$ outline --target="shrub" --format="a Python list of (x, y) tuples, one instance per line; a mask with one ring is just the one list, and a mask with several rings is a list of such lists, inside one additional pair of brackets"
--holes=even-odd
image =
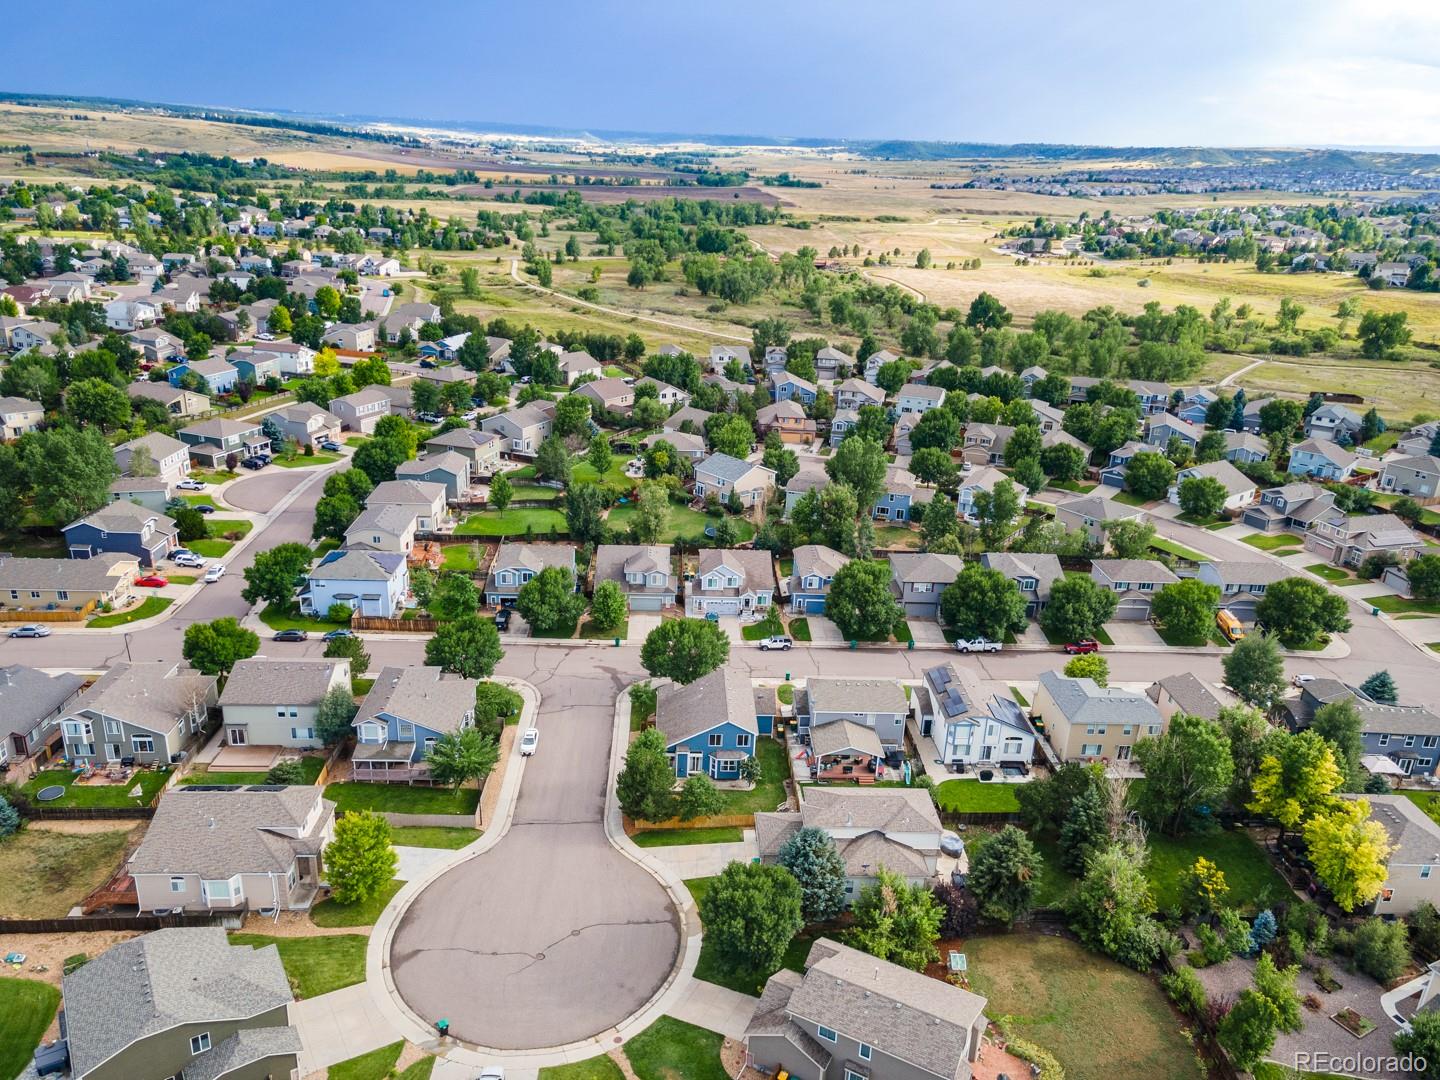
[(1188, 967), (1176, 968), (1175, 973), (1162, 976), (1160, 980), (1163, 989), (1180, 1010), (1192, 1018), (1198, 1020), (1204, 1015), (1207, 1002), (1207, 996), (1203, 985), (1192, 969)]
[(265, 783), (275, 785), (300, 785), (305, 783), (305, 771), (302, 763), (296, 760), (280, 761), (270, 768), (265, 777)]
[(629, 693), (632, 712), (632, 716), (646, 722), (655, 715), (657, 704), (657, 689), (647, 682), (634, 685), (630, 688)]
[(1065, 1080), (1065, 1072), (1058, 1060), (1047, 1050), (1026, 1040), (1014, 1037), (1011, 1033), (1013, 1023), (1010, 1017), (1000, 1017), (995, 1020), (996, 1027), (1005, 1039), (1007, 1050), (1015, 1056), (1035, 1067), (1034, 1074), (1036, 1080)]
[(1276, 920), (1272, 912), (1267, 909), (1260, 912), (1256, 917), (1251, 927), (1250, 934), (1250, 948), (1252, 952), (1257, 951), (1273, 942), (1277, 935), (1277, 927)]
[(1362, 922), (1354, 931), (1334, 934), (1336, 946), (1349, 953), (1354, 967), (1382, 983), (1387, 983), (1400, 975), (1408, 966), (1410, 959), (1406, 927), (1402, 921), (1388, 922), (1377, 917)]
[(1199, 952), (1204, 961), (1204, 966), (1221, 963), (1228, 959), (1233, 954), (1224, 937), (1208, 925), (1202, 925), (1197, 928), (1196, 935), (1200, 946)]
[(1410, 943), (1417, 953), (1428, 960), (1440, 956), (1440, 914), (1432, 904), (1427, 901), (1418, 906), (1407, 919)]
[(0, 837), (8, 837), (19, 830), (21, 822), (20, 816), (13, 806), (4, 797), (0, 795)]

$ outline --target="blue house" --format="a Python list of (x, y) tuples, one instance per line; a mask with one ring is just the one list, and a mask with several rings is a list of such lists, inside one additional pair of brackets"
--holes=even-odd
[(779, 713), (776, 690), (773, 686), (755, 687), (753, 694), (758, 731), (761, 736), (768, 736), (773, 734), (775, 722)]
[(1336, 443), (1320, 439), (1310, 438), (1292, 447), (1287, 470), (1289, 474), (1333, 481), (1343, 481), (1349, 478), (1358, 459), (1356, 454)]
[(122, 553), (137, 556), (144, 567), (155, 567), (178, 545), (176, 524), (170, 517), (132, 502), (116, 501), (65, 527), (63, 531), (71, 558), (87, 558), (106, 553)]
[(238, 379), (249, 383), (253, 386), (258, 386), (270, 378), (280, 379), (281, 375), (278, 355), (256, 351), (243, 354), (235, 354), (229, 361), (238, 373)]
[(664, 687), (658, 693), (655, 724), (665, 737), (667, 754), (677, 777), (682, 779), (692, 775), (706, 775), (715, 780), (734, 780), (739, 778), (741, 761), (753, 756), (760, 731), (754, 694), (748, 679), (733, 667), (722, 667), (688, 685)]
[(773, 373), (769, 377), (769, 391), (773, 401), (796, 400), (807, 406), (811, 405), (815, 402), (819, 389), (814, 383), (785, 371)]
[(1112, 451), (1106, 464), (1099, 474), (1101, 483), (1107, 486), (1124, 488), (1125, 478), (1129, 463), (1136, 453), (1151, 451), (1155, 448), (1139, 441), (1131, 440), (1122, 446)]
[(208, 393), (212, 396), (231, 392), (240, 377), (238, 370), (227, 361), (215, 357), (196, 361), (185, 361), (170, 369), (167, 378), (172, 386), (179, 387), (183, 376), (188, 372), (192, 372), (201, 378), (208, 388)]
[(918, 487), (915, 477), (908, 470), (892, 464), (886, 470), (885, 489), (877, 499), (872, 509), (872, 517), (877, 521), (900, 522), (915, 520), (923, 513), (923, 509), (936, 494), (935, 489)]
[(381, 672), (352, 722), (358, 740), (352, 761), (353, 779), (360, 781), (403, 783), (431, 783), (426, 754), (441, 737), (468, 729), (473, 724), (477, 680), (444, 673), (437, 667), (419, 666), (401, 667), (387, 666)]
[(1204, 424), (1208, 413), (1208, 404), (1197, 403), (1183, 404), (1175, 413), (1179, 418), (1193, 425), (1200, 426)]
[(831, 584), (837, 571), (850, 561), (848, 557), (826, 546), (811, 544), (795, 548), (793, 555), (793, 566), (789, 589), (792, 615), (824, 614)]

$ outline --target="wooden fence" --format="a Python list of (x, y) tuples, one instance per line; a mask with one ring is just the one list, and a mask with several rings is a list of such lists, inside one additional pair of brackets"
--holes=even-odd
[(155, 812), (154, 806), (76, 807), (49, 806), (42, 804), (17, 802), (16, 809), (28, 820), (147, 820), (153, 817)]
[(440, 625), (439, 621), (431, 618), (399, 619), (356, 615), (352, 617), (350, 627), (355, 630), (400, 631), (419, 633), (435, 633)]
[(940, 810), (939, 815), (943, 824), (952, 827), (956, 825), (982, 827), (1014, 825), (1024, 825), (1021, 816), (1016, 812), (955, 812)]
[(684, 822), (679, 817), (657, 822), (634, 821), (626, 817), (624, 821), (624, 828), (627, 835), (656, 830), (682, 830), (727, 827), (754, 828), (754, 814), (722, 814), (706, 817), (698, 817)]
[(89, 601), (79, 609), (59, 610), (29, 610), (25, 609), (7, 610), (0, 610), (0, 622), (17, 623), (44, 622), (74, 622), (84, 620), (92, 613), (96, 606), (94, 601)]
[(210, 914), (187, 914), (153, 915), (129, 915), (70, 916), (47, 919), (22, 919), (0, 918), (0, 934), (68, 933), (102, 931), (150, 931), (169, 928), (188, 927), (211, 927), (223, 925), (223, 916)]

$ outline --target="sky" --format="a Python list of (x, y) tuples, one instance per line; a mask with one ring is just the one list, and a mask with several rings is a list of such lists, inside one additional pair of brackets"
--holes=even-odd
[[(1351, 146), (1440, 147), (1440, 3), (1435, 0), (1057, 0), (731, 0), (723, 4), (651, 0), (437, 0), (421, 5), (355, 0), (342, 5), (256, 0), (244, 5), (149, 0), (141, 17), (128, 5), (55, 0), (46, 19), (13, 19), (6, 22), (0, 90), (105, 96), (203, 105), (548, 126), (566, 129), (839, 138), (1071, 143), (1128, 146)], [(58, 28), (74, 24), (84, 33), (61, 47)]]

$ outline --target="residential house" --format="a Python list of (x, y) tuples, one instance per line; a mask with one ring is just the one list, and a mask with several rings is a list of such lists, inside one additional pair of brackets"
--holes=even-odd
[(920, 731), (933, 739), (943, 764), (964, 769), (1006, 765), (1027, 767), (1034, 755), (1037, 733), (1023, 709), (1013, 698), (993, 694), (987, 702), (973, 670), (948, 662), (925, 670), (923, 686), (916, 693)]
[(92, 606), (124, 607), (131, 601), (133, 583), (138, 575), (140, 564), (136, 556), (124, 553), (107, 553), (87, 559), (20, 558), (0, 555), (0, 611), (14, 612), (37, 611), (85, 611)]
[(1112, 687), (1101, 687), (1089, 678), (1068, 678), (1053, 671), (1043, 671), (1030, 714), (1041, 720), (1052, 749), (1061, 760), (1124, 762), (1130, 760), (1134, 744), (1139, 738), (1163, 734), (1167, 724), (1156, 705), (1145, 694)]
[(648, 451), (663, 441), (677, 455), (693, 463), (704, 459), (709, 453), (703, 436), (686, 432), (667, 430), (646, 436), (641, 442), (643, 449)]
[(537, 543), (516, 543), (506, 542), (501, 545), (491, 566), (485, 589), (485, 604), (492, 607), (511, 606), (517, 598), (521, 587), (543, 570), (552, 567), (559, 567), (575, 573), (575, 548), (566, 545)]
[(797, 733), (802, 741), (809, 740), (816, 731), (844, 722), (853, 723), (874, 734), (887, 751), (899, 750), (904, 744), (906, 719), (910, 711), (909, 700), (902, 686), (894, 679), (877, 678), (813, 677), (807, 679), (804, 692), (796, 696)]
[(1168, 446), (1171, 439), (1177, 439), (1180, 443), (1193, 451), (1198, 445), (1204, 434), (1203, 426), (1198, 426), (1175, 416), (1168, 414), (1154, 414), (1146, 423), (1145, 441), (1151, 447), (1163, 449)]
[(1190, 466), (1176, 472), (1175, 482), (1168, 491), (1168, 501), (1175, 506), (1181, 505), (1180, 486), (1188, 479), (1213, 479), (1222, 484), (1226, 493), (1224, 508), (1230, 511), (1238, 511), (1256, 500), (1256, 485), (1233, 465), (1224, 459), (1216, 461)]
[(1126, 384), (1139, 398), (1143, 415), (1152, 415), (1163, 412), (1168, 408), (1173, 396), (1174, 388), (1167, 383), (1147, 380), (1130, 379)]
[[(324, 615), (336, 604), (344, 605), (360, 615), (393, 618), (401, 613), (410, 590), (409, 572), (405, 553), (388, 550), (364, 550), (356, 548), (342, 548), (328, 553), (310, 570), (299, 597), (302, 613), (309, 615)], [(370, 535), (383, 535), (376, 530)]]
[(709, 352), (709, 363), (712, 373), (723, 375), (732, 360), (738, 362), (744, 372), (750, 372), (752, 364), (749, 347), (734, 345), (711, 345)]
[(151, 663), (116, 662), (93, 684), (68, 705), (61, 720), (65, 756), (72, 762), (85, 766), (111, 764), (168, 765), (175, 761), (189, 738), (199, 733), (210, 707), (215, 706), (217, 678)]
[[(872, 784), (885, 776), (884, 748), (874, 730), (852, 720), (842, 719), (812, 730), (804, 753), (809, 765), (810, 777), (819, 782), (832, 782)], [(804, 701), (803, 696), (797, 696), (797, 702)]]
[(814, 360), (817, 376), (821, 380), (835, 380), (839, 378), (842, 368), (851, 372), (855, 367), (855, 358), (832, 346), (825, 346), (818, 350), (815, 355)]
[(963, 558), (955, 555), (931, 553), (897, 553), (889, 556), (892, 573), (891, 592), (900, 604), (907, 618), (938, 619), (940, 599), (942, 591), (955, 580), (963, 568)]
[(815, 383), (787, 372), (777, 372), (769, 376), (769, 388), (771, 397), (775, 401), (797, 400), (806, 407), (813, 405), (818, 394), (818, 388)]
[(565, 352), (559, 357), (558, 366), (565, 380), (566, 385), (574, 385), (577, 380), (588, 377), (598, 379), (603, 375), (603, 365), (583, 350), (574, 352)]
[(555, 409), (554, 403), (536, 401), (484, 419), (480, 423), (480, 429), (498, 435), (504, 440), (506, 452), (512, 455), (533, 458), (553, 428)]
[(439, 306), (426, 302), (412, 302), (397, 305), (380, 322), (385, 330), (387, 341), (397, 341), (403, 332), (408, 330), (413, 338), (418, 335), (421, 329), (426, 323), (439, 321), (441, 317)]
[(865, 361), (863, 374), (865, 380), (872, 385), (876, 384), (879, 370), (887, 363), (892, 363), (900, 359), (898, 355), (888, 350), (883, 349), (870, 355)]
[(1176, 673), (1159, 679), (1147, 689), (1146, 695), (1156, 706), (1167, 724), (1179, 713), (1217, 721), (1221, 710), (1226, 704), (1212, 689), (1189, 671)]
[(231, 945), (223, 927), (167, 928), (117, 943), (62, 976), (64, 1046), (71, 1080), (112, 1080), (127, 1077), (176, 1077), (239, 1080), (271, 1076), (288, 1077), (298, 1072), (301, 1040), (287, 1012), (294, 997), (277, 946)]
[(1003, 481), (1008, 481), (1009, 477), (999, 469), (988, 466), (975, 466), (959, 473), (957, 481), (957, 515), (969, 522), (974, 523), (978, 521), (975, 511), (975, 499), (979, 492), (993, 492), (997, 484)]
[(635, 384), (637, 391), (647, 387), (654, 387), (657, 400), (668, 409), (677, 408), (682, 408), (688, 405), (691, 399), (691, 395), (679, 388), (657, 379), (645, 377), (638, 380)]
[(363, 509), (346, 529), (344, 546), (355, 550), (392, 552), (407, 555), (414, 549), (415, 536), (419, 529), (419, 512), (415, 506), (403, 504), (384, 504), (376, 503)]
[(253, 386), (261, 385), (270, 380), (280, 381), (279, 357), (267, 351), (252, 349), (243, 349), (230, 354), (227, 360), (238, 372), (238, 381), (245, 382)]
[(782, 442), (789, 444), (807, 444), (813, 441), (816, 435), (816, 422), (805, 415), (804, 409), (797, 401), (791, 399), (774, 402), (758, 410), (756, 418), (757, 427), (762, 438), (772, 431), (777, 432)]
[(108, 492), (111, 502), (123, 502), (132, 503), (158, 514), (164, 513), (173, 495), (172, 482), (159, 476), (134, 477), (122, 476), (111, 483)]
[(309, 909), (323, 881), (322, 853), (334, 837), (335, 807), (315, 785), (277, 787), (255, 786), (224, 789), (179, 786), (162, 797), (143, 839), (126, 865), (134, 880), (140, 913), (174, 910), (205, 913)]
[(441, 388), (454, 384), (463, 384), (473, 389), (478, 374), (465, 368), (457, 366), (446, 366), (435, 368), (422, 368), (417, 374), (418, 379), (435, 384)]
[(296, 342), (267, 342), (261, 351), (275, 356), (277, 369), (280, 376), (304, 376), (313, 374), (316, 352), (309, 347)]
[(1331, 402), (1320, 406), (1305, 420), (1305, 433), (1309, 439), (1319, 441), (1353, 443), (1361, 430), (1363, 419), (1359, 413), (1344, 405)]
[(962, 454), (963, 460), (974, 465), (998, 465), (1003, 463), (1005, 445), (1016, 429), (1012, 426), (997, 424), (971, 423), (966, 426)]
[(829, 591), (836, 573), (850, 561), (848, 557), (824, 545), (809, 544), (796, 547), (793, 552), (792, 574), (789, 583), (790, 612), (795, 615), (823, 615)]
[(1046, 553), (1033, 554), (1005, 552), (982, 553), (978, 558), (985, 568), (999, 572), (1016, 583), (1026, 600), (1026, 613), (1033, 618), (1048, 604), (1053, 584), (1064, 576), (1057, 556)]
[(159, 363), (184, 353), (184, 344), (179, 338), (159, 328), (152, 327), (137, 330), (125, 335), (130, 345), (139, 352), (144, 360), (151, 363)]
[(426, 342), (420, 346), (418, 353), (421, 357), (438, 359), (449, 362), (456, 361), (460, 350), (471, 336), (470, 332), (463, 332), (431, 342)]
[(1058, 504), (1055, 508), (1057, 521), (1068, 529), (1079, 529), (1085, 531), (1093, 543), (1102, 545), (1106, 543), (1105, 524), (1115, 521), (1143, 518), (1144, 512), (1139, 508), (1089, 495)]
[(838, 409), (831, 420), (829, 429), (828, 444), (833, 448), (838, 447), (848, 432), (857, 426), (859, 422), (858, 412), (851, 409)]
[(1106, 464), (1099, 472), (1099, 479), (1103, 485), (1120, 488), (1125, 486), (1128, 469), (1130, 462), (1136, 454), (1145, 452), (1152, 453), (1157, 452), (1156, 448), (1146, 443), (1131, 439), (1123, 445), (1111, 451)]
[(831, 836), (845, 866), (847, 904), (876, 879), (876, 872), (882, 865), (913, 885), (929, 885), (937, 874), (941, 826), (933, 800), (920, 788), (874, 788), (806, 786), (799, 812), (762, 812), (755, 815), (756, 839), (762, 863), (774, 864), (785, 841), (801, 828), (818, 828)]
[(788, 363), (788, 353), (784, 347), (771, 345), (766, 347), (763, 360), (763, 374), (767, 376), (775, 372), (783, 371)]
[(364, 435), (372, 434), (378, 421), (383, 417), (390, 414), (391, 404), (385, 389), (377, 386), (367, 386), (353, 393), (330, 399), (329, 411), (341, 420), (343, 428)]
[(746, 510), (764, 507), (775, 487), (775, 472), (770, 469), (720, 453), (713, 453), (695, 466), (693, 494), (702, 500), (712, 494), (725, 503), (733, 492)]
[(222, 714), (225, 746), (257, 745), (309, 749), (321, 747), (322, 741), (316, 736), (315, 725), (320, 704), (329, 691), (338, 688), (350, 693), (351, 663), (345, 659), (276, 660), (258, 657), (236, 661), (218, 701)]
[(788, 520), (796, 505), (807, 492), (824, 488), (831, 482), (823, 464), (812, 458), (802, 459), (798, 470), (784, 488), (784, 517)]
[(678, 779), (701, 774), (718, 781), (739, 779), (742, 761), (754, 756), (759, 735), (755, 698), (748, 678), (733, 666), (725, 665), (688, 684), (672, 684), (658, 689), (654, 726), (664, 735), (667, 756)]
[(277, 410), (267, 415), (267, 419), (273, 422), (283, 438), (294, 441), (298, 446), (318, 446), (322, 442), (339, 440), (343, 423), (336, 415), (312, 402), (300, 402)]
[(1177, 583), (1180, 579), (1163, 564), (1154, 560), (1132, 559), (1097, 559), (1092, 562), (1091, 578), (1100, 587), (1117, 594), (1117, 605), (1113, 618), (1120, 621), (1141, 621), (1149, 619), (1153, 595), (1166, 585)]
[(38, 430), (44, 418), (44, 410), (41, 403), (18, 397), (0, 397), (0, 441), (14, 441), (24, 435)]
[(620, 378), (597, 378), (578, 387), (573, 393), (589, 401), (592, 413), (597, 415), (606, 412), (628, 415), (635, 403), (635, 387)]
[(177, 526), (172, 518), (133, 503), (120, 501), (111, 503), (62, 529), (71, 559), (88, 559), (100, 554), (126, 554), (135, 556), (143, 567), (154, 567), (179, 546)]
[(230, 393), (240, 379), (239, 371), (226, 360), (217, 358), (208, 358), (195, 361), (183, 361), (168, 371), (167, 377), (172, 386), (180, 386), (182, 377), (188, 373), (196, 375), (203, 381), (210, 396)]
[(471, 479), (491, 476), (499, 469), (503, 439), (496, 434), (472, 428), (456, 428), (426, 440), (423, 444), (431, 455), (447, 452), (459, 454), (469, 460)]
[(248, 420), (242, 421), (221, 418), (203, 421), (181, 429), (175, 434), (186, 444), (193, 463), (203, 468), (218, 469), (227, 466), (230, 455), (243, 458), (270, 451), (271, 444), (258, 423)]
[(705, 422), (714, 414), (687, 405), (674, 412), (662, 422), (662, 431), (666, 433), (683, 431), (688, 423), (695, 434), (703, 434), (705, 427)]
[(9, 334), (9, 345), (12, 351), (18, 352), (28, 349), (40, 349), (50, 344), (56, 336), (64, 333), (64, 329), (55, 323), (47, 321), (32, 321), (10, 326)]
[(1265, 532), (1275, 532), (1288, 529), (1303, 533), (1320, 519), (1336, 514), (1334, 494), (1315, 484), (1297, 482), (1265, 490), (1261, 494), (1259, 503), (1248, 507), (1242, 514), (1243, 524)]
[(1408, 262), (1398, 261), (1380, 262), (1373, 267), (1370, 277), (1384, 281), (1387, 286), (1401, 288), (1405, 287), (1408, 283), (1413, 270)]
[(935, 488), (921, 486), (909, 470), (899, 465), (889, 465), (886, 470), (884, 488), (872, 508), (871, 515), (878, 522), (904, 522), (916, 520), (923, 514), (923, 509), (938, 493)]
[(410, 385), (385, 385), (376, 387), (383, 393), (389, 403), (389, 415), (397, 415), (408, 419), (414, 417), (413, 398), (413, 392)]
[(1292, 575), (1291, 571), (1278, 561), (1257, 559), (1253, 560), (1208, 560), (1200, 563), (1196, 575), (1199, 580), (1218, 587), (1221, 591), (1220, 605), (1242, 622), (1251, 623), (1255, 621), (1256, 608), (1269, 586)]
[(174, 387), (165, 382), (130, 382), (126, 388), (127, 394), (134, 399), (147, 399), (159, 401), (173, 417), (186, 418), (202, 415), (210, 410), (210, 400), (207, 396), (192, 391)]
[(883, 406), (886, 396), (883, 390), (874, 385), (859, 378), (852, 377), (836, 385), (834, 397), (837, 410), (848, 410), (857, 411), (865, 405)]
[(145, 475), (158, 477), (168, 481), (177, 481), (189, 476), (190, 468), (188, 447), (184, 443), (160, 432), (152, 432), (138, 438), (122, 443), (112, 451), (117, 468), (124, 474), (132, 472), (132, 464), (135, 452), (142, 448), (154, 471), (147, 471)]
[(20, 664), (0, 665), (0, 772), (12, 764), (34, 757), (46, 762), (59, 744), (61, 716), (86, 683), (85, 677), (70, 673), (47, 674), (41, 670)]
[(1407, 430), (1394, 447), (1395, 452), (1406, 456), (1429, 455), (1431, 447), (1440, 431), (1440, 421), (1428, 421), (1414, 426)]
[(1258, 435), (1247, 431), (1237, 432), (1225, 432), (1225, 445), (1224, 459), (1234, 463), (1253, 463), (1265, 460), (1269, 457), (1270, 449), (1268, 442)]
[(372, 323), (338, 324), (332, 327), (322, 335), (321, 342), (338, 350), (366, 353), (373, 352), (376, 347), (376, 325)]
[(707, 548), (700, 551), (695, 575), (686, 588), (686, 614), (691, 617), (736, 616), (753, 612), (765, 613), (771, 605), (776, 587), (774, 563), (770, 552), (760, 549), (727, 549)]
[(1383, 467), (1379, 481), (1380, 490), (1412, 497), (1417, 501), (1428, 502), (1440, 494), (1440, 458), (1426, 454), (1405, 457), (1389, 461)]
[(1029, 404), (1043, 435), (1062, 430), (1063, 412), (1059, 409), (1039, 399), (1031, 398)]
[(458, 500), (468, 493), (472, 482), (470, 458), (458, 452), (443, 450), (429, 453), (422, 458), (401, 463), (396, 469), (396, 478), (418, 480), (444, 484), (448, 498)]
[(615, 582), (625, 596), (629, 611), (660, 611), (676, 605), (679, 582), (670, 545), (640, 545), (602, 544), (597, 547), (594, 559), (594, 587), (605, 581)]
[(1181, 419), (1193, 425), (1204, 427), (1210, 406), (1220, 398), (1216, 392), (1207, 388), (1201, 387), (1186, 393), (1175, 413)]
[(386, 667), (381, 671), (353, 721), (357, 741), (352, 761), (352, 776), (357, 781), (412, 783), (431, 781), (427, 753), (442, 736), (457, 734), (473, 725), (476, 691), (479, 681), (443, 672), (436, 666)]
[(159, 306), (146, 300), (127, 300), (122, 299), (109, 301), (104, 304), (104, 314), (107, 329), (128, 333), (154, 324), (160, 317)]
[(1358, 459), (1355, 453), (1333, 442), (1310, 438), (1292, 447), (1287, 470), (1291, 475), (1313, 477), (1323, 480), (1344, 481), (1350, 477)]
[(1370, 557), (1379, 555), (1403, 563), (1424, 550), (1424, 542), (1395, 514), (1385, 514), (1351, 517), (1338, 513), (1317, 520), (1305, 536), (1304, 546), (1334, 565), (1358, 568)]
[(943, 387), (920, 383), (908, 383), (901, 388), (897, 395), (897, 409), (901, 414), (912, 413), (922, 414), (932, 409), (942, 407), (947, 393)]
[(443, 484), (413, 479), (398, 479), (379, 483), (365, 499), (366, 509), (393, 506), (406, 508), (414, 512), (417, 531), (440, 531), (449, 525), (451, 517), (446, 498), (446, 490)]
[(1386, 878), (1371, 908), (1373, 913), (1389, 918), (1406, 918), (1424, 904), (1440, 904), (1440, 845), (1440, 828), (1419, 805), (1403, 795), (1364, 795), (1370, 807), (1370, 820), (1382, 825), (1392, 846), (1386, 864)]
[(894, 425), (891, 441), (897, 455), (908, 456), (913, 452), (910, 439), (913, 432), (918, 425), (922, 415), (916, 412), (897, 416)]

